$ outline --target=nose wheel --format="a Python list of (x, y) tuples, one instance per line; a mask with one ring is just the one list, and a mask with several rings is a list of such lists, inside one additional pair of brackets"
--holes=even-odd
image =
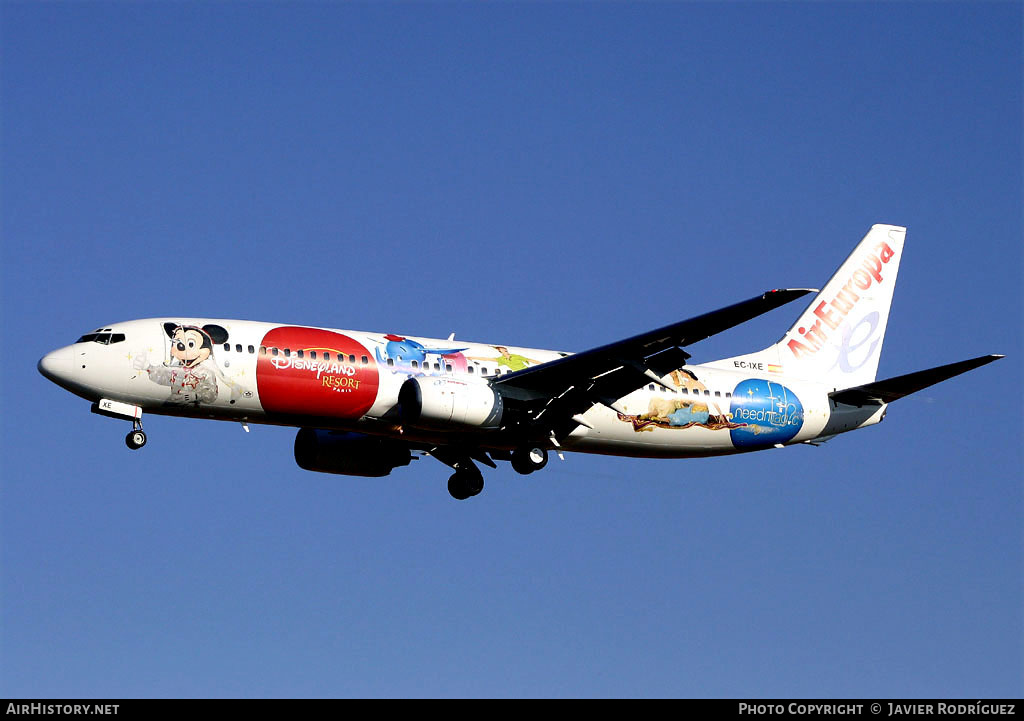
[(147, 443), (147, 438), (146, 434), (142, 428), (141, 419), (133, 419), (133, 430), (127, 434), (125, 441), (128, 448), (134, 450), (142, 448)]
[(142, 429), (131, 431), (126, 437), (125, 441), (128, 448), (135, 450), (142, 448), (146, 444), (147, 440), (146, 434)]

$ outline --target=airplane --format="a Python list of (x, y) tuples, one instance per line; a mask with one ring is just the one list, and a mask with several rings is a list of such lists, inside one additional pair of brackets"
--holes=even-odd
[(776, 289), (720, 309), (582, 352), (575, 353), (421, 337), (238, 320), (164, 317), (107, 324), (44, 356), (37, 365), (44, 377), (90, 402), (94, 413), (132, 421), (125, 443), (133, 450), (146, 445), (142, 413), (240, 422), (298, 427), (293, 456), (303, 470), (379, 478), (428, 455), (453, 468), (447, 491), (461, 501), (480, 493), (485, 483), (477, 463), (496, 469), (496, 461), (507, 461), (521, 475), (544, 469), (550, 453), (573, 452), (655, 458), (705, 457), (824, 442), (839, 434), (877, 424), (884, 418), (889, 403), (1000, 358), (987, 355), (878, 381), (876, 375), (906, 233), (905, 227), (878, 224), (872, 228), (778, 342), (763, 350), (700, 364), (689, 364), (688, 346), (811, 293), (814, 289)]

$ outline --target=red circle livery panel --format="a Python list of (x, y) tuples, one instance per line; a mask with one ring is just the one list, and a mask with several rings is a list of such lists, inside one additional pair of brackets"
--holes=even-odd
[[(363, 416), (375, 401), (379, 383), (377, 367), (367, 349), (357, 341), (343, 334), (314, 328), (292, 327), (278, 327), (267, 333), (261, 343), (267, 350), (258, 357), (256, 376), (261, 405), (268, 412), (354, 419)], [(366, 366), (361, 362), (364, 355), (370, 359)]]

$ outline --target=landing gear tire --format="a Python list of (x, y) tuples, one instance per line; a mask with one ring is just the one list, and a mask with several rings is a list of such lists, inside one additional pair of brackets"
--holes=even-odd
[(516, 449), (512, 452), (511, 460), (511, 464), (514, 470), (521, 474), (528, 474), (541, 469), (547, 464), (548, 456), (546, 449), (539, 447), (524, 446)]
[(125, 438), (126, 444), (130, 449), (134, 450), (142, 448), (147, 443), (147, 437), (144, 431), (138, 429), (130, 432)]
[(458, 470), (449, 478), (448, 485), (448, 490), (451, 496), (457, 500), (465, 500), (480, 493), (482, 491), (484, 483), (482, 475), (476, 468)]

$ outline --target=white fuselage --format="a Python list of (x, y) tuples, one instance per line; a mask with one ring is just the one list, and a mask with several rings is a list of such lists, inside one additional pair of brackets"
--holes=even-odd
[[(89, 401), (111, 400), (137, 407), (148, 413), (363, 432), (428, 444), (450, 444), (453, 434), (481, 449), (511, 449), (516, 441), (501, 428), (458, 424), (417, 427), (403, 426), (398, 417), (399, 390), (410, 377), (459, 381), (454, 385), (487, 385), (490, 379), (568, 355), (555, 351), (406, 336), (221, 319), (158, 318), (110, 324), (46, 356), (39, 365), (46, 376)], [(686, 366), (609, 404), (596, 404), (580, 416), (582, 421), (560, 444), (565, 450), (645, 457), (675, 457), (719, 455), (810, 441), (879, 422), (884, 414), (885, 406), (858, 408), (829, 402), (830, 387), (732, 363)], [(187, 338), (198, 339), (193, 349)]]

